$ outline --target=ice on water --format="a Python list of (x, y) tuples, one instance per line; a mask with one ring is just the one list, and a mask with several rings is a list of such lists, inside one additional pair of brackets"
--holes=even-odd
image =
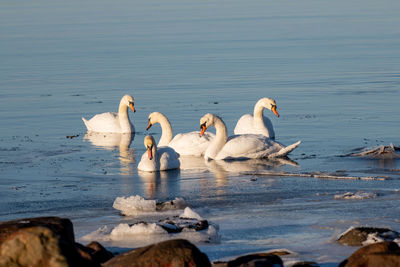
[(196, 219), (200, 221), (200, 220), (204, 220), (198, 213), (194, 212), (191, 208), (187, 207), (186, 207), (184, 211), (179, 217), (182, 218)]
[(138, 195), (133, 196), (125, 197), (117, 197), (113, 204), (113, 208), (120, 210), (122, 215), (131, 216), (139, 215), (143, 213), (149, 213), (159, 211), (176, 210), (185, 208), (187, 205), (183, 199), (178, 197), (173, 200), (162, 202), (157, 202), (157, 200), (147, 200), (142, 197)]
[(364, 192), (361, 191), (357, 192), (347, 192), (343, 194), (339, 194), (334, 196), (334, 199), (345, 199), (350, 200), (348, 199), (356, 200), (369, 199), (378, 197), (377, 196), (377, 194), (373, 192)]
[(120, 210), (123, 215), (131, 216), (132, 215), (136, 215), (143, 212), (155, 212), (156, 210), (156, 200), (147, 200), (142, 197), (138, 195), (134, 196), (124, 197), (117, 197), (114, 202), (113, 204), (113, 208)]
[[(219, 241), (218, 226), (210, 223), (206, 229), (199, 231), (189, 228), (183, 228), (182, 232), (174, 233), (169, 233), (157, 222), (142, 222), (132, 223), (134, 224), (125, 223), (121, 223), (113, 227), (103, 226), (92, 232), (81, 237), (81, 241), (88, 242), (93, 240), (97, 240), (107, 245), (123, 247), (136, 247), (148, 245), (153, 243), (171, 239), (184, 238), (196, 244), (209, 243), (214, 243)], [(199, 214), (187, 206), (177, 217), (181, 219), (187, 219), (200, 221), (204, 219)], [(142, 206), (150, 207), (148, 210), (153, 206), (147, 204), (152, 202), (147, 200), (145, 201), (139, 196), (135, 196), (129, 199), (131, 202), (142, 203), (137, 206)], [(160, 213), (159, 218), (164, 217)], [(139, 215), (136, 211), (134, 215)], [(151, 209), (151, 211), (155, 211), (155, 209)]]

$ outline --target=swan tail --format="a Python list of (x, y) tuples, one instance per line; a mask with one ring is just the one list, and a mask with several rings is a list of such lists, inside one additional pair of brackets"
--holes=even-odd
[(299, 141), (295, 143), (285, 147), (280, 150), (279, 151), (272, 154), (267, 157), (269, 158), (284, 157), (296, 148), (301, 144), (301, 141)]
[(83, 116), (82, 119), (88, 131), (89, 130), (90, 130), (91, 127), (90, 126), (88, 120), (86, 120)]

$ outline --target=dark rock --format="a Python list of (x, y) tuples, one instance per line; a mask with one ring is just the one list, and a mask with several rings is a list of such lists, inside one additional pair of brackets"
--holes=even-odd
[(85, 247), (92, 249), (93, 251), (91, 254), (94, 261), (99, 263), (103, 263), (111, 259), (114, 255), (103, 247), (101, 244), (95, 241), (94, 241), (89, 244)]
[(93, 261), (99, 264), (103, 263), (111, 259), (114, 255), (103, 247), (100, 243), (99, 243), (95, 241), (92, 242), (86, 246), (80, 245), (82, 244), (76, 243), (75, 245), (79, 253), (82, 257), (91, 261)]
[(177, 199), (163, 202), (157, 202), (156, 205), (156, 210), (159, 211), (160, 211), (183, 209), (189, 206), (185, 203), (183, 199), (179, 198), (175, 198)]
[(350, 257), (339, 264), (339, 267), (369, 267), (382, 266), (389, 267), (400, 266), (400, 248), (396, 243), (392, 242), (386, 242), (386, 241), (365, 246), (355, 251)]
[(178, 226), (174, 221), (166, 221), (159, 224), (164, 230), (165, 230), (169, 233), (178, 233), (182, 231), (183, 229), (183, 228)]
[(292, 265), (292, 267), (316, 267), (320, 266), (316, 263), (314, 262), (305, 261), (301, 262), (297, 262)]
[(9, 221), (0, 223), (0, 244), (12, 234), (21, 229), (30, 227), (35, 226), (40, 226), (45, 227), (49, 229), (53, 232), (61, 237), (61, 239), (71, 243), (75, 242), (72, 222), (69, 219), (56, 217), (40, 217), (36, 218), (31, 218)]
[(106, 262), (101, 266), (105, 267), (128, 266), (132, 267), (147, 266), (155, 267), (160, 266), (186, 267), (184, 266), (203, 267), (211, 266), (208, 257), (195, 246), (188, 241), (181, 239), (171, 240), (162, 242), (127, 252), (117, 256)]
[(3, 240), (0, 246), (0, 266), (47, 266), (51, 267), (76, 266), (101, 266), (80, 256), (73, 243), (63, 239), (49, 228), (40, 226), (29, 227), (21, 229), (9, 235), (7, 239)]
[(251, 254), (243, 256), (241, 256), (231, 261), (225, 262), (214, 262), (212, 266), (215, 267), (270, 267), (277, 267), (281, 266), (283, 267), (283, 263), (280, 257), (272, 253), (254, 253), (256, 254)]
[[(200, 222), (194, 224), (193, 229), (196, 229), (194, 230), (199, 231), (207, 229), (209, 226), (208, 221), (206, 220), (203, 220), (199, 221)], [(190, 226), (189, 228), (191, 228)]]
[(400, 237), (399, 233), (386, 228), (364, 227), (357, 227), (351, 229), (347, 231), (339, 237), (338, 242), (345, 245), (352, 246), (362, 246), (365, 241), (367, 240), (368, 236), (368, 235), (372, 234), (376, 235), (380, 239), (387, 241), (392, 241), (396, 238)]
[(0, 223), (0, 267), (5, 266), (82, 266), (100, 266), (100, 263), (104, 262), (112, 257), (112, 254), (98, 243), (94, 242), (87, 247), (75, 242), (72, 222), (68, 219), (56, 217), (41, 217), (37, 218), (30, 218)]

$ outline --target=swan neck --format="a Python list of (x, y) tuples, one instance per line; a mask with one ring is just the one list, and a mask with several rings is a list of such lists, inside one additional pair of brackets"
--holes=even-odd
[(216, 139), (221, 140), (219, 141), (224, 141), (226, 144), (226, 141), (228, 137), (227, 129), (225, 124), (221, 119), (217, 118), (216, 117), (214, 125), (216, 129)]
[(170, 123), (166, 116), (158, 116), (158, 118), (157, 122), (160, 123), (161, 128), (162, 132), (161, 137), (158, 143), (158, 146), (167, 146), (170, 142), (172, 140), (173, 134), (172, 128)]
[(263, 117), (263, 111), (265, 107), (259, 102), (261, 101), (257, 102), (255, 106), (254, 105), (254, 110), (253, 117), (256, 119), (262, 119)]
[(207, 159), (215, 159), (218, 155), (218, 154), (222, 149), (225, 145), (228, 137), (227, 130), (225, 123), (218, 117), (214, 117), (214, 122), (213, 124), (216, 129), (216, 135), (214, 139), (207, 149), (204, 156)]
[(123, 133), (131, 132), (131, 126), (128, 113), (128, 106), (125, 104), (123, 99), (122, 98), (119, 105), (118, 116), (121, 128)]

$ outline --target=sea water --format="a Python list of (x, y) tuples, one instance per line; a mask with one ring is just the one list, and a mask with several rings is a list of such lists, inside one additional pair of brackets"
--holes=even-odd
[[(192, 239), (212, 261), (252, 252), (279, 249), (291, 250), (294, 258), (335, 265), (357, 248), (338, 245), (336, 237), (350, 227), (363, 226), (389, 227), (399, 232), (400, 164), (398, 159), (371, 159), (345, 156), (363, 149), (400, 143), (400, 97), (400, 3), (394, 0), (374, 1), (180, 1), (39, 1), (1, 1), (0, 14), (0, 220), (53, 215), (71, 218), (77, 239), (84, 244), (86, 236), (106, 227), (111, 231), (121, 225), (144, 221), (152, 223), (167, 216), (180, 215), (183, 210), (123, 216), (112, 205), (117, 198), (137, 196), (146, 200), (166, 201), (181, 197), (199, 216), (211, 222), (216, 232), (210, 240)], [(263, 113), (273, 121), (277, 141), (288, 145), (301, 139), (302, 144), (285, 159), (272, 161), (206, 162), (200, 159), (187, 159), (180, 170), (153, 174), (138, 172), (136, 168), (144, 149), (143, 138), (148, 132), (159, 139), (161, 130), (158, 124), (146, 131), (148, 113), (155, 111), (163, 112), (170, 120), (175, 133), (199, 130), (199, 119), (206, 113), (215, 113), (223, 118), (231, 135), (239, 116), (253, 111), (254, 104), (262, 96), (276, 99), (280, 118), (267, 110)], [(98, 113), (117, 110), (120, 99), (126, 93), (134, 95), (136, 112), (128, 114), (136, 129), (135, 135), (87, 135), (81, 117), (89, 118)], [(132, 242), (104, 242), (109, 249), (130, 249), (142, 244)], [(141, 236), (149, 243), (161, 240), (157, 235), (148, 236), (144, 230)]]

